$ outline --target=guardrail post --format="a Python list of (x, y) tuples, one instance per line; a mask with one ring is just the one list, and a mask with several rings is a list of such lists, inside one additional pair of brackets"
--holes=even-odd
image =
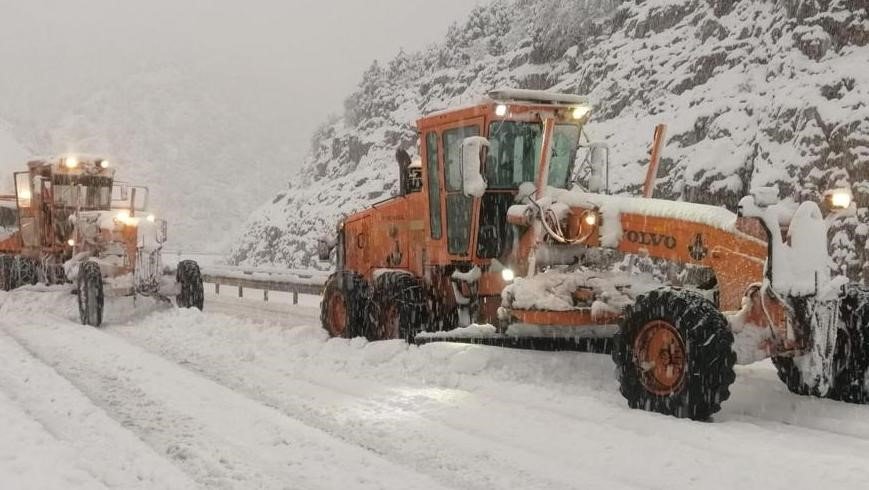
[(243, 298), (243, 288), (242, 286), (238, 286), (238, 296), (239, 298)]
[(293, 304), (296, 305), (298, 304), (298, 293), (297, 291), (293, 291)]
[(218, 295), (219, 295), (220, 289), (220, 283), (215, 283), (215, 294)]
[(264, 302), (268, 302), (269, 300), (269, 291), (268, 289), (264, 289), (263, 292), (263, 298)]

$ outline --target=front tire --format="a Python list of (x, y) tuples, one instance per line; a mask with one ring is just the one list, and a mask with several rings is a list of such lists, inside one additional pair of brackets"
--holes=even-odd
[(176, 272), (176, 281), (180, 288), (180, 292), (176, 297), (176, 303), (179, 308), (195, 308), (202, 310), (204, 306), (204, 288), (200, 269), (197, 262), (190, 260), (184, 260), (179, 263)]
[(869, 402), (869, 386), (865, 386), (869, 369), (869, 290), (855, 285), (847, 287), (840, 303), (840, 317), (846, 336), (843, 342), (839, 342), (842, 346), (838, 372), (833, 387), (828, 395), (829, 398), (846, 402), (864, 404)]
[(88, 261), (82, 264), (78, 275), (77, 288), (78, 301), (80, 320), (83, 325), (87, 325), (98, 327), (102, 324), (104, 301), (103, 280), (101, 271), (97, 263)]
[(417, 333), (424, 329), (427, 323), (427, 303), (424, 289), (420, 281), (410, 274), (397, 272), (385, 272), (377, 278), (372, 289), (371, 299), (366, 312), (366, 337), (373, 341), (378, 340), (401, 339), (412, 343)]
[(627, 308), (614, 339), (613, 359), (616, 364), (621, 393), (627, 400), (630, 407), (682, 418), (706, 420), (720, 410), (722, 402), (730, 397), (729, 387), (735, 379), (734, 367), (737, 357), (732, 348), (733, 340), (726, 318), (709, 300), (689, 291), (663, 288), (638, 297), (634, 305)]
[(869, 386), (866, 386), (866, 378), (869, 367), (869, 290), (855, 285), (851, 285), (846, 287), (839, 304), (839, 328), (833, 362), (835, 371), (835, 376), (829, 389), (824, 396), (817, 388), (806, 383), (803, 374), (793, 357), (773, 357), (772, 360), (777, 370), (778, 376), (791, 392), (799, 395), (823, 397), (846, 402), (862, 404), (869, 403)]

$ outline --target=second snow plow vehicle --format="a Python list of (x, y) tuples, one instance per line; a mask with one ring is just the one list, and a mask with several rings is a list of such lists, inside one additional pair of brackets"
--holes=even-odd
[(51, 160), (29, 161), (27, 171), (14, 173), (15, 195), (1, 197), (7, 201), (14, 201), (18, 227), (0, 242), (0, 288), (7, 291), (23, 285), (41, 282), (49, 285), (73, 282), (78, 299), (81, 324), (100, 326), (103, 319), (104, 297), (143, 295), (166, 300), (173, 295), (179, 307), (203, 308), (203, 286), (198, 264), (192, 260), (179, 263), (174, 280), (165, 278), (161, 253), (166, 237), (166, 222), (151, 215), (136, 215), (147, 211), (148, 188), (115, 182), (113, 169), (105, 159), (68, 156)]
[[(321, 258), (328, 259), (330, 248), (336, 248), (337, 270), (326, 284), (322, 306), (322, 325), (332, 336), (365, 336), (371, 339), (403, 338), (410, 341), (467, 340), (496, 343), (504, 339), (610, 339), (621, 391), (631, 407), (682, 417), (704, 420), (719, 410), (735, 378), (734, 365), (771, 357), (781, 378), (792, 392), (862, 403), (867, 401), (866, 377), (869, 364), (869, 291), (830, 277), (825, 224), (818, 205), (809, 201), (800, 205), (783, 234), (775, 191), (761, 188), (742, 200), (738, 215), (718, 207), (656, 199), (608, 195), (608, 151), (605, 145), (581, 141), (592, 109), (583, 97), (534, 91), (499, 90), (477, 105), (437, 113), (419, 120), (421, 162), (402, 166), (403, 194), (342, 220), (336, 240), (321, 243)], [(578, 149), (586, 151), (586, 159), (575, 169)], [(658, 132), (653, 161), (664, 135)]]

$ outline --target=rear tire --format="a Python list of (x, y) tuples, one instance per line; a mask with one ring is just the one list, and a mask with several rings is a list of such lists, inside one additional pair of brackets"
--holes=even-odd
[(179, 263), (176, 272), (176, 281), (180, 287), (180, 291), (176, 298), (176, 303), (179, 308), (195, 308), (202, 310), (204, 306), (204, 288), (200, 269), (196, 261), (190, 260), (184, 260)]
[(36, 259), (20, 255), (16, 255), (13, 260), (13, 268), (16, 287), (27, 285), (36, 285), (39, 280), (39, 265)]
[(98, 263), (88, 261), (81, 264), (78, 276), (77, 287), (77, 291), (80, 320), (82, 324), (97, 327), (101, 326), (102, 322), (104, 302), (103, 279)]
[(358, 336), (363, 331), (365, 305), (367, 298), (367, 284), (361, 276), (352, 272), (345, 271), (332, 274), (327, 281), (324, 290), (321, 305), (321, 324), (330, 337), (351, 338)]
[(7, 255), (0, 255), (0, 288), (4, 291), (10, 291), (16, 287), (16, 283), (13, 271), (13, 256)]
[(373, 341), (379, 340), (402, 339), (412, 343), (417, 333), (423, 330), (427, 324), (427, 302), (424, 289), (420, 281), (410, 274), (397, 272), (387, 272), (380, 275), (375, 281), (366, 313), (366, 337)]
[(721, 403), (730, 397), (729, 387), (735, 379), (734, 367), (736, 355), (732, 348), (733, 340), (726, 318), (710, 301), (693, 292), (664, 288), (638, 297), (634, 305), (626, 309), (619, 331), (613, 338), (614, 348), (612, 356), (617, 368), (620, 390), (630, 407), (693, 420), (705, 420), (721, 409)]

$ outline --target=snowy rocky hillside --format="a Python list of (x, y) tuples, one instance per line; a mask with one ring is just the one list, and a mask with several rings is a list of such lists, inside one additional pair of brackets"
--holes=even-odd
[(232, 255), (237, 262), (314, 266), (315, 237), (332, 231), (337, 218), (397, 192), (397, 169), (392, 156), (396, 147), (417, 148), (414, 120), (421, 114), (473, 101), (492, 88), (503, 86), (556, 90), (589, 95), (597, 110), (589, 134), (610, 144), (615, 184), (619, 192), (636, 193), (641, 183), (654, 124), (663, 122), (669, 125), (657, 196), (733, 206), (753, 186), (777, 185), (783, 198), (795, 200), (818, 199), (825, 189), (849, 186), (861, 210), (832, 224), (838, 268), (858, 275), (869, 254), (866, 249), (869, 179), (869, 3), (865, 0), (658, 0), (627, 2), (600, 0), (500, 0), (475, 10), (465, 24), (452, 26), (443, 43), (418, 53), (403, 53), (386, 63), (372, 63), (355, 92), (346, 99), (344, 115), (325, 122), (315, 134), (302, 174), (291, 178), (288, 187), (253, 214)]

